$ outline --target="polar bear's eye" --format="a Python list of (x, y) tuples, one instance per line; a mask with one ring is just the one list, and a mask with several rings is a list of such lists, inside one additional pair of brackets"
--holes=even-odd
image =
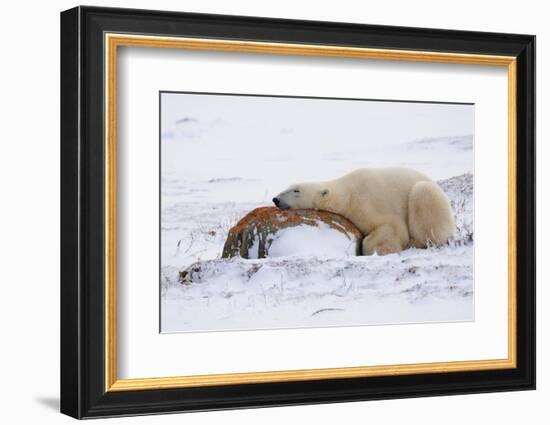
[(294, 193), (300, 193), (300, 190), (298, 189), (294, 189)]

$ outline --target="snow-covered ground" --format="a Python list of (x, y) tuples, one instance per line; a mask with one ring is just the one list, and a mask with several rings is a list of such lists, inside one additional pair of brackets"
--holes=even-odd
[[(163, 332), (203, 331), (473, 320), (473, 136), (473, 106), (377, 102), (335, 101), (162, 94), (161, 179), (161, 328)], [(335, 178), (356, 168), (370, 166), (406, 166), (415, 168), (438, 180), (452, 201), (457, 223), (456, 239), (448, 246), (423, 250), (413, 249), (387, 256), (335, 258), (333, 249), (284, 257), (285, 246), (296, 246), (293, 232), (279, 239), (280, 249), (268, 259), (221, 259), (222, 248), (229, 229), (244, 215), (258, 206), (269, 205), (272, 197), (291, 183)], [(178, 283), (179, 272), (192, 266), (195, 273), (191, 285)]]

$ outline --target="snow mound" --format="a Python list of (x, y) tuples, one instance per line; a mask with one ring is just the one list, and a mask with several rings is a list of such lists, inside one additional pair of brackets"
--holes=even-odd
[(319, 222), (317, 227), (303, 225), (282, 229), (276, 232), (270, 246), (269, 257), (302, 256), (313, 256), (329, 258), (352, 256), (356, 256), (356, 242), (344, 233), (331, 227), (325, 223)]

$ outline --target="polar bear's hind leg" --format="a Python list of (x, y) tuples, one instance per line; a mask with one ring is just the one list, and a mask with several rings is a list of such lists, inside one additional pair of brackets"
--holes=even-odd
[(411, 245), (417, 247), (425, 247), (431, 244), (440, 245), (445, 243), (453, 237), (455, 226), (453, 214), (448, 198), (441, 188), (435, 182), (429, 181), (422, 181), (416, 183), (412, 188), (409, 195), (408, 206), (408, 220)]

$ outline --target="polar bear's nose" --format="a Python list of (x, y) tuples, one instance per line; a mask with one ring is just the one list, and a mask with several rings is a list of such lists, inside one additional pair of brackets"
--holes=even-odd
[(279, 199), (275, 197), (275, 198), (272, 199), (273, 203), (277, 206), (279, 206), (280, 201)]

